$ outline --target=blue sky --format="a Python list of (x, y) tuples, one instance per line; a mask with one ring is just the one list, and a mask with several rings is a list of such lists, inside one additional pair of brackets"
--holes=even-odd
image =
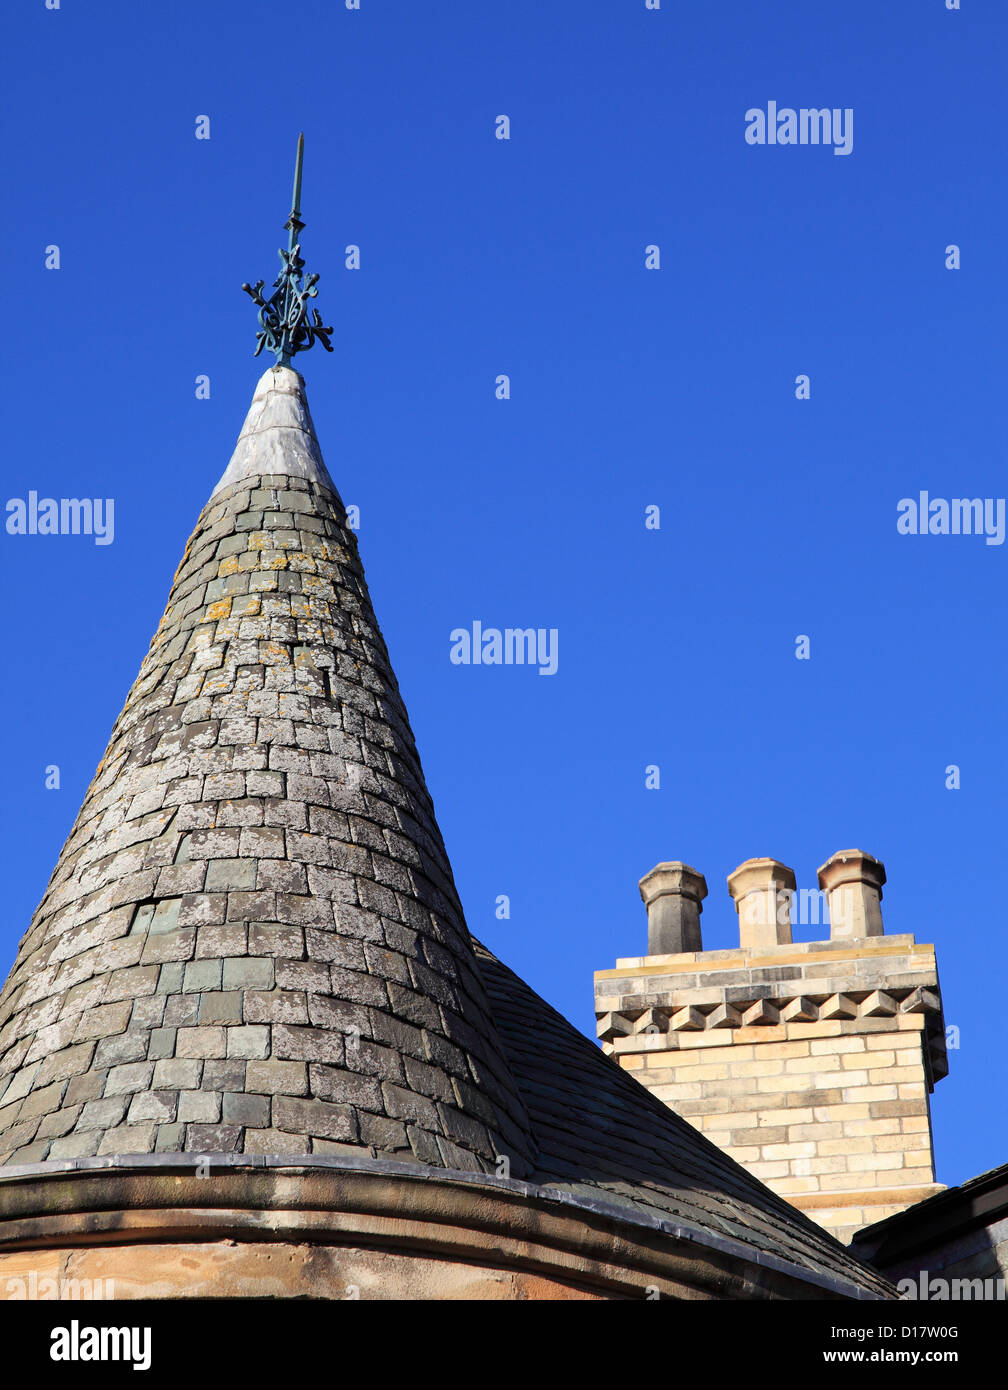
[[(658, 860), (682, 858), (707, 874), (706, 947), (738, 941), (724, 876), (743, 859), (768, 853), (793, 866), (803, 888), (832, 851), (857, 844), (886, 862), (885, 927), (936, 943), (947, 1017), (962, 1037), (933, 1099), (939, 1180), (952, 1184), (1008, 1159), (1008, 1117), (1000, 1101), (1005, 811), (1005, 547), (974, 537), (898, 536), (899, 498), (1004, 496), (1005, 172), (1001, 124), (1008, 8), (977, 0), (950, 14), (941, 0), (764, 4), (509, 0), (508, 4), (363, 0), (357, 13), (332, 0), (285, 9), (255, 1), (186, 8), (34, 1), (5, 16), (6, 495), (114, 497), (115, 540), (3, 536), (6, 911), (0, 952), (8, 968), (159, 619), (187, 534), (228, 459), (263, 364), (252, 360), (256, 315), (239, 284), (275, 276), (298, 130), (306, 131), (303, 247), (337, 351), (300, 360), (327, 463), (346, 501), (361, 507), (360, 547), (472, 929), (587, 1033), (594, 1034), (591, 972), (646, 949), (637, 879)], [(559, 629), (559, 672), (450, 664), (448, 632), (472, 622)], [(854, 109), (854, 152), (746, 144), (745, 111), (768, 103)], [(361, 270), (344, 269), (346, 244), (361, 246)], [(644, 529), (647, 505), (661, 506), (661, 531)], [(962, 269), (945, 269), (947, 244), (961, 245)], [(661, 790), (645, 790), (646, 765), (661, 766)], [(811, 660), (794, 659), (796, 635), (811, 637)], [(643, 268), (648, 244), (661, 246), (661, 270)], [(60, 765), (61, 790), (44, 789), (47, 764)], [(494, 398), (498, 373), (511, 376), (511, 400)], [(493, 138), (498, 114), (511, 117), (511, 140)], [(811, 399), (795, 400), (797, 374), (810, 375)], [(511, 920), (494, 917), (497, 895), (510, 895)], [(947, 765), (961, 767), (961, 789), (945, 789)], [(56, 244), (61, 269), (45, 269), (43, 248)], [(196, 400), (195, 376), (206, 373), (211, 399)], [(210, 140), (195, 139), (197, 116), (210, 117)]]

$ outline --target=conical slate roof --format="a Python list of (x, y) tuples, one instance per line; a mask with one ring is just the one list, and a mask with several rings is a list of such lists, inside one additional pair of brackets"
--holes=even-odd
[(259, 1164), (363, 1165), (392, 1174), (445, 1170), (494, 1175), (478, 1181), (618, 1224), (616, 1230), (715, 1252), (741, 1262), (723, 1291), (738, 1294), (759, 1266), (826, 1295), (887, 1297), (888, 1285), (641, 1087), (468, 934), (404, 708), (370, 602), (352, 530), (321, 456), (299, 373), (277, 366), (261, 377), (235, 452), (187, 544), (160, 624), (0, 997), (0, 1162), (13, 1179), (116, 1162), (142, 1173), (172, 1164), (172, 1154), (255, 1155)]
[(0, 997), (0, 1162), (22, 1163), (122, 1153), (199, 1152), (397, 1155), (435, 1166), (495, 1172), (502, 1154), (516, 1176), (529, 1168), (528, 1119), (499, 1043), (406, 715), (369, 597), (353, 532), (321, 456), (299, 373), (275, 366), (262, 376), (231, 461), (190, 536), (157, 631)]

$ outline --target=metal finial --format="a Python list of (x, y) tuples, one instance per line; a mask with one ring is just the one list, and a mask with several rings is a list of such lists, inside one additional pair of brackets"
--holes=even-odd
[(299, 133), (294, 184), (292, 202), (292, 218), (298, 216), (300, 212), (300, 202), (303, 158), (304, 144), (303, 132)]
[(300, 255), (299, 235), (305, 224), (300, 218), (300, 204), (304, 138), (301, 132), (298, 142), (291, 212), (285, 226), (289, 233), (288, 248), (278, 252), (283, 269), (274, 283), (274, 292), (268, 300), (262, 297), (264, 281), (260, 280), (253, 286), (243, 282), (242, 288), (259, 307), (256, 356), (266, 347), (275, 354), (277, 366), (291, 366), (293, 355), (311, 347), (317, 338), (328, 352), (333, 350), (329, 338), (333, 328), (324, 326), (317, 310), (308, 308), (307, 300), (317, 296), (318, 274), (311, 274), (301, 283), (305, 263)]

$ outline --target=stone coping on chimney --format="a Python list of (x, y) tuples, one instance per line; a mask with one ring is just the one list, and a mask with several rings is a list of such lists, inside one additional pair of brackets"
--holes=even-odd
[(775, 946), (742, 947), (675, 954), (618, 958), (615, 969), (596, 971), (596, 979), (621, 976), (625, 974), (695, 972), (700, 965), (705, 970), (727, 969), (737, 963), (747, 968), (762, 964), (780, 964), (792, 960), (801, 961), (814, 954), (846, 955), (851, 958), (898, 952), (934, 954), (934, 946), (929, 944), (915, 945), (915, 935), (907, 933), (873, 937), (786, 943)]

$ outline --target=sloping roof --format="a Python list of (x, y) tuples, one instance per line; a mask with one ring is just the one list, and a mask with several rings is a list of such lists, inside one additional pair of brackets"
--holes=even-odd
[(890, 1286), (852, 1256), (823, 1229), (777, 1195), (665, 1105), (568, 1022), (479, 942), (474, 944), (505, 1053), (529, 1114), (536, 1146), (535, 1170), (530, 1181), (585, 1198), (602, 1200), (633, 1215), (678, 1223), (714, 1234), (826, 1277), (850, 1280), (883, 1295)]
[(0, 1163), (20, 1167), (149, 1154), (285, 1155), (419, 1163), (435, 1169), (497, 1175), (504, 1155), (509, 1178), (608, 1205), (636, 1221), (672, 1221), (808, 1270), (886, 1291), (827, 1236), (675, 1116), (469, 937), (405, 711), (372, 608), (345, 508), (325, 468), (298, 373), (275, 367), (264, 374), (231, 463), (198, 521), (174, 580), (167, 607), (0, 997)]

